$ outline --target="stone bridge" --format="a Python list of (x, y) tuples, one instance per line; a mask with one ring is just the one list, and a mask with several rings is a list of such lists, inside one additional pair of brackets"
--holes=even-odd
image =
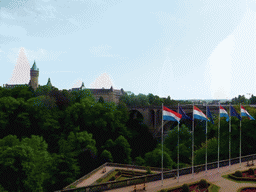
[[(142, 119), (144, 124), (146, 124), (149, 128), (150, 131), (155, 137), (160, 130), (161, 132), (162, 124), (162, 107), (160, 106), (149, 106), (147, 107), (131, 107), (129, 108), (130, 112), (130, 114), (134, 119), (139, 118), (137, 119)], [(192, 104), (188, 105), (189, 104), (185, 105), (180, 105), (187, 115), (191, 117), (191, 119), (193, 114), (192, 108)], [(209, 108), (212, 115), (218, 115), (219, 113), (219, 105), (208, 105)], [(175, 124), (177, 124), (177, 122), (169, 121), (164, 121), (164, 130), (169, 130), (169, 128)], [(206, 114), (206, 106), (202, 104), (196, 104), (195, 106), (199, 108), (201, 110)], [(178, 107), (177, 105), (175, 106), (165, 106), (172, 110), (177, 112), (178, 111)], [(227, 111), (228, 113), (229, 109), (229, 105), (222, 105)], [(250, 105), (250, 107), (256, 107), (256, 105)]]

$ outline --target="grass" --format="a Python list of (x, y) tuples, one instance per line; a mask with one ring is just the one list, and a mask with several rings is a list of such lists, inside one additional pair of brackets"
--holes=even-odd
[(220, 188), (219, 186), (213, 184), (209, 187), (209, 191), (214, 192), (218, 192)]
[(104, 183), (109, 181), (111, 177), (116, 175), (118, 171), (116, 170), (114, 171), (105, 178), (103, 178), (101, 182), (98, 183)]

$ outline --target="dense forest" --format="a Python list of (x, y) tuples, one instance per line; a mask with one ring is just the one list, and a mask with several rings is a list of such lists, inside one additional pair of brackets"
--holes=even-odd
[[(166, 105), (177, 104), (169, 97), (164, 99), (152, 94), (146, 95), (141, 94), (137, 95), (129, 94), (123, 97), (118, 105), (110, 102), (104, 102), (103, 97), (96, 101), (89, 90), (72, 91), (60, 90), (46, 86), (41, 86), (35, 91), (30, 87), (25, 86), (8, 89), (0, 87), (0, 127), (1, 131), (0, 148), (0, 191), (52, 191), (61, 189), (106, 162), (112, 162), (157, 167), (161, 167), (161, 160), (162, 148), (160, 142), (153, 138), (146, 125), (139, 119), (131, 118), (129, 112), (129, 106), (136, 105), (161, 105), (162, 101)], [(172, 169), (177, 167), (177, 122), (173, 122), (173, 128), (164, 139), (164, 167)], [(191, 162), (191, 123), (180, 121), (180, 157), (181, 167), (189, 166)], [(242, 155), (255, 153), (253, 147), (256, 123), (244, 118), (242, 122)], [(205, 121), (196, 121), (195, 134), (195, 164), (205, 163)], [(208, 123), (208, 162), (217, 161), (217, 138), (218, 120), (216, 117), (214, 124)], [(228, 122), (221, 118), (221, 144), (220, 159), (228, 159)], [(232, 117), (232, 157), (239, 156), (239, 122), (237, 118)], [(255, 108), (246, 108), (251, 115), (255, 117), (256, 113)]]

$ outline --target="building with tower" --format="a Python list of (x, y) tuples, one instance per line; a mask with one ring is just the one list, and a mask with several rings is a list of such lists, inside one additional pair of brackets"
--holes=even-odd
[(3, 87), (7, 88), (11, 88), (23, 86), (30, 86), (35, 90), (37, 89), (39, 85), (38, 82), (39, 72), (39, 68), (37, 68), (35, 60), (34, 63), (30, 70), (30, 80), (28, 84), (4, 84)]
[[(104, 88), (100, 89), (95, 89), (85, 88), (84, 83), (83, 81), (81, 87), (69, 89), (69, 91), (77, 91), (81, 90), (86, 89), (90, 90), (95, 98), (96, 101), (98, 101), (101, 96), (106, 102), (113, 102), (117, 104), (118, 104), (121, 96), (125, 94), (124, 90), (121, 88), (120, 90), (116, 89), (113, 89), (112, 85), (109, 90)], [(39, 72), (39, 68), (37, 68), (35, 60), (31, 68), (30, 69), (30, 79), (28, 83), (29, 84), (4, 84), (3, 87), (8, 88), (21, 87), (26, 86), (30, 86), (32, 87), (34, 91), (40, 86), (38, 82)], [(49, 77), (46, 86), (53, 88), (51, 87), (53, 87), (51, 82), (50, 79)]]
[(39, 72), (39, 68), (37, 68), (35, 60), (34, 63), (31, 69), (30, 70), (30, 79), (29, 84), (35, 91), (38, 87), (38, 82)]

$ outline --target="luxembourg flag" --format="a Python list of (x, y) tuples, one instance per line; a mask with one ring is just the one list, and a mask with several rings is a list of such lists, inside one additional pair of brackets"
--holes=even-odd
[(180, 120), (182, 116), (182, 115), (176, 112), (171, 110), (168, 108), (164, 106), (163, 107), (163, 120), (174, 121), (178, 121), (178, 124)]
[(247, 116), (249, 120), (255, 120), (245, 109), (241, 104), (241, 116)]
[(206, 120), (210, 121), (209, 120), (207, 117), (200, 109), (195, 106), (194, 107), (194, 111), (193, 109), (194, 113), (194, 119)]
[(220, 105), (219, 114), (220, 112), (220, 117), (226, 117), (226, 121), (228, 122), (229, 120), (229, 116), (226, 110)]

